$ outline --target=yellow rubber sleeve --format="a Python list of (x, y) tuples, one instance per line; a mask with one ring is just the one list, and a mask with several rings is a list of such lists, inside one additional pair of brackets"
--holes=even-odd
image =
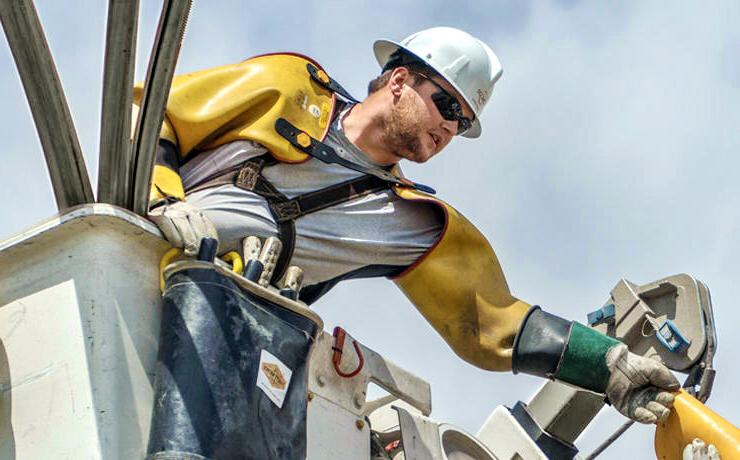
[(153, 171), (152, 183), (150, 193), (150, 203), (162, 199), (169, 197), (173, 197), (184, 201), (185, 194), (181, 178), (178, 173), (162, 165), (155, 165)]
[(425, 201), (436, 204), (444, 211), (446, 222), (442, 235), (435, 246), (429, 250), (425, 256), (399, 276), (394, 281), (427, 320), (461, 358), (480, 368), (497, 371), (510, 371), (514, 339), (524, 316), (531, 306), (511, 295), (500, 264), (488, 241), (473, 224), (451, 206), (431, 196), (410, 189), (398, 187), (395, 192), (402, 198), (414, 201)]
[[(308, 155), (295, 148), (274, 129), (275, 121), (282, 117), (314, 139), (322, 140), (327, 134), (336, 99), (332, 92), (311, 79), (306, 64), (311, 63), (320, 69), (319, 65), (305, 56), (282, 53), (254, 57), (242, 62), (175, 76), (171, 86), (160, 137), (176, 144), (183, 159), (192, 153), (212, 149), (233, 141), (248, 140), (258, 143), (268, 149), (278, 160), (288, 163), (297, 163), (309, 159)], [(143, 87), (139, 85), (134, 88), (134, 102), (138, 102), (143, 94)]]

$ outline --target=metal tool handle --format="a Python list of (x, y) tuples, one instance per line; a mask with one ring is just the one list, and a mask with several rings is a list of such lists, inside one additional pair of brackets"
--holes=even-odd
[(282, 249), (282, 243), (278, 237), (270, 237), (265, 242), (262, 248), (259, 259), (264, 268), (259, 279), (259, 284), (265, 287), (269, 286)]

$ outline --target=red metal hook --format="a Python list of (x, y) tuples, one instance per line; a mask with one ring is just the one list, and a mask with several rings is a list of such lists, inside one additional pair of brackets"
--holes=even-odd
[(340, 364), (342, 356), (345, 338), (346, 338), (346, 332), (342, 327), (336, 326), (333, 332), (333, 336), (335, 337), (335, 343), (333, 347), (332, 346), (333, 352), (332, 360), (334, 368), (338, 375), (345, 378), (350, 378), (355, 376), (360, 372), (364, 365), (364, 357), (358, 344), (353, 338), (353, 346), (357, 354), (359, 361), (358, 367), (354, 371), (347, 373), (343, 372), (340, 368)]

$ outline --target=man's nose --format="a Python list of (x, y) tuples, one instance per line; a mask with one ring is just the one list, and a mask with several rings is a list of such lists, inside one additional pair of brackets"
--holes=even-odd
[(450, 138), (456, 136), (458, 124), (457, 120), (450, 120), (442, 119), (442, 122), (440, 126), (444, 131)]

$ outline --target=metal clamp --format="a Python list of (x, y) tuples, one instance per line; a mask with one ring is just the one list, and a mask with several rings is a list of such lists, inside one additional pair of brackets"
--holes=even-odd
[(686, 349), (690, 345), (691, 341), (684, 336), (676, 324), (670, 320), (666, 320), (656, 331), (656, 336), (662, 345), (672, 352), (678, 353)]

